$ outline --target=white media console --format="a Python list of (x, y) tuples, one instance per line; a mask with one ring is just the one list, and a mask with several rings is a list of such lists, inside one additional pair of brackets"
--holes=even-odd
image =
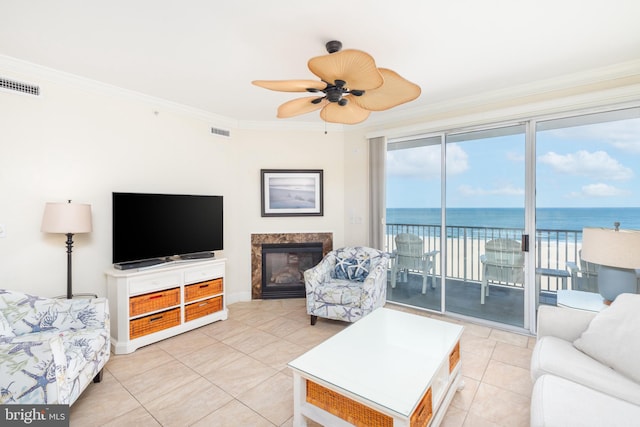
[(225, 259), (210, 259), (204, 260), (176, 262), (161, 266), (132, 270), (109, 269), (106, 273), (107, 279), (107, 295), (111, 309), (111, 345), (114, 354), (123, 354), (130, 353), (141, 347), (205, 325), (220, 320), (226, 320), (228, 315), (225, 298)]

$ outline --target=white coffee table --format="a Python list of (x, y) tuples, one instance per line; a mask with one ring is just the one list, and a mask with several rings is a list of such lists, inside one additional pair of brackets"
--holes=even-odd
[(462, 387), (459, 341), (464, 327), (455, 324), (385, 308), (380, 308), (289, 363), (294, 379), (294, 427), (307, 426), (306, 417), (326, 426), (374, 425), (379, 426), (438, 426), (455, 392)]

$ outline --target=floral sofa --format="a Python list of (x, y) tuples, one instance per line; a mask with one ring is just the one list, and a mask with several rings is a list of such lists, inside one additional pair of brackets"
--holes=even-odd
[(386, 301), (387, 279), (387, 272), (389, 260), (389, 254), (372, 248), (364, 247), (346, 247), (329, 252), (318, 265), (304, 272), (306, 295), (307, 312), (311, 317), (311, 325), (315, 324), (318, 317), (326, 318), (350, 322), (355, 322), (375, 309), (384, 305)]
[(110, 339), (108, 302), (106, 298), (83, 299), (61, 299), (43, 298), (0, 288), (0, 404), (73, 404), (80, 394), (92, 380), (99, 383), (103, 368), (110, 356)]

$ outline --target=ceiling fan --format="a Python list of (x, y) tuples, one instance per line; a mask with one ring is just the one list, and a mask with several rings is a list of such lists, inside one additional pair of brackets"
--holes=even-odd
[(408, 81), (392, 70), (377, 67), (373, 58), (367, 53), (354, 49), (341, 50), (343, 44), (337, 40), (326, 43), (327, 55), (311, 58), (308, 62), (309, 70), (321, 79), (320, 81), (312, 80), (256, 80), (251, 83), (257, 86), (276, 91), (318, 93), (318, 95), (294, 99), (279, 106), (277, 118), (288, 118), (318, 110), (322, 119), (327, 122), (347, 124), (355, 124), (366, 120), (372, 111), (383, 111), (416, 99), (421, 93), (420, 87)]

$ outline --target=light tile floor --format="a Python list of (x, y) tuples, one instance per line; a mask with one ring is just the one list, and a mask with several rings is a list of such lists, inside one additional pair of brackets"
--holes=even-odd
[[(229, 318), (145, 347), (127, 355), (112, 355), (106, 367), (102, 383), (90, 385), (71, 408), (71, 426), (189, 426), (250, 427), (291, 426), (293, 411), (292, 375), (286, 364), (291, 360), (346, 327), (345, 323), (320, 318), (315, 326), (310, 326), (303, 299), (259, 300), (228, 305)], [(532, 384), (529, 373), (529, 363), (535, 338), (463, 322), (465, 329), (461, 343), (461, 356), (465, 387), (453, 400), (441, 425), (445, 427), (528, 426)], [(388, 303), (387, 307), (453, 322), (462, 322)]]

